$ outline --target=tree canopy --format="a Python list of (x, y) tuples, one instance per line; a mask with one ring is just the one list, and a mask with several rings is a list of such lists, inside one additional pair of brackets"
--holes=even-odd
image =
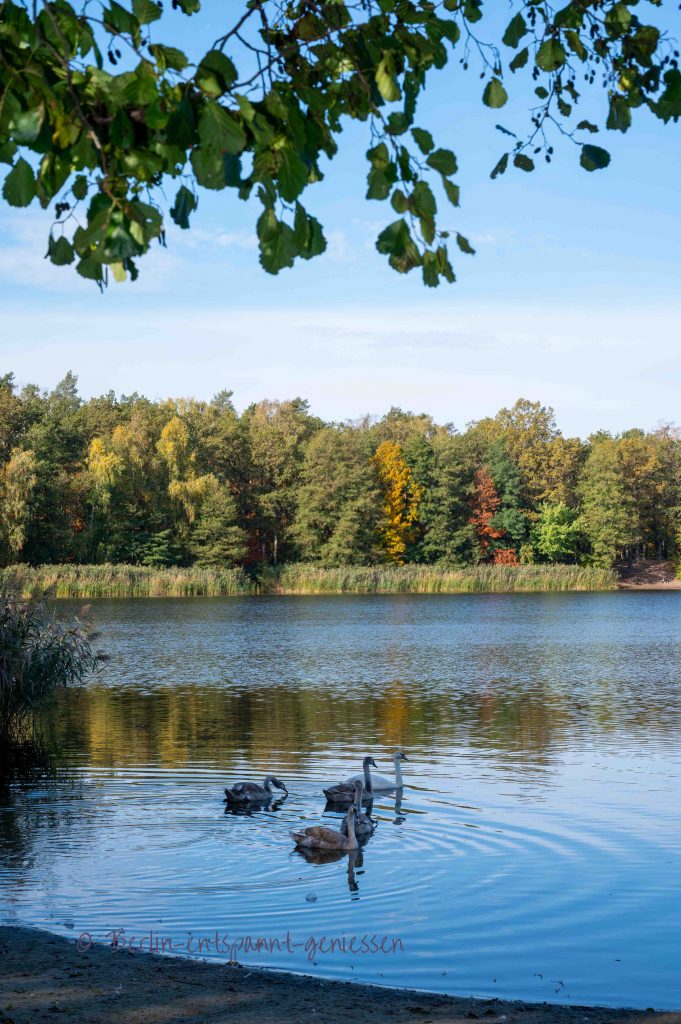
[[(551, 408), (523, 399), (459, 433), (451, 424), (439, 425), (429, 417), (392, 408), (383, 418), (329, 424), (312, 415), (305, 400), (260, 401), (238, 414), (226, 390), (209, 402), (186, 398), (154, 402), (136, 394), (119, 397), (112, 393), (82, 401), (71, 373), (49, 393), (29, 384), (19, 391), (10, 373), (0, 381), (0, 567), (16, 563), (123, 563), (150, 566), (237, 566), (259, 574), (267, 566), (301, 561), (327, 567), (387, 564), (437, 564), (443, 566), (560, 562), (610, 566), (615, 559), (629, 556), (677, 557), (681, 548), (681, 433), (668, 426), (649, 433), (634, 428), (616, 437), (601, 431), (585, 441), (561, 435)], [(542, 468), (535, 457), (537, 445), (550, 444), (552, 454)]]
[[(155, 0), (106, 0), (73, 4), (65, 0), (0, 0), (0, 161), (10, 165), (1, 192), (11, 207), (28, 207), (34, 200), (55, 211), (46, 254), (56, 266), (73, 264), (79, 274), (100, 284), (138, 276), (137, 260), (156, 242), (165, 244), (163, 191), (176, 179), (169, 215), (178, 227), (188, 229), (202, 189), (231, 191), (243, 200), (256, 196), (261, 208), (256, 227), (262, 267), (270, 273), (322, 254), (327, 246), (321, 224), (300, 202), (304, 192), (323, 177), (324, 158), (333, 159), (347, 118), (368, 123), (367, 199), (390, 202), (392, 218), (376, 239), (376, 248), (400, 274), (419, 268), (427, 286), (455, 280), (448, 243), (467, 255), (474, 252), (466, 237), (439, 227), (438, 202), (460, 205), (456, 155), (416, 122), (418, 103), (432, 73), (454, 60), (480, 78), (481, 101), (490, 109), (502, 109), (517, 78), (533, 88), (527, 133), (521, 137), (499, 124), (508, 145), (491, 172), (494, 179), (508, 171), (531, 172), (538, 157), (551, 162), (557, 137), (576, 145), (581, 165), (588, 173), (608, 167), (611, 155), (593, 139), (602, 128), (626, 133), (635, 110), (645, 107), (664, 123), (681, 115), (681, 76), (673, 43), (663, 25), (646, 20), (670, 5), (658, 0), (574, 0), (559, 8), (541, 0), (512, 0), (500, 29), (498, 5), (478, 0), (245, 0), (226, 22), (207, 51), (197, 57), (184, 51), (187, 32), (177, 25), (178, 17), (201, 19), (200, 0), (172, 0), (172, 11)], [(585, 119), (580, 103), (595, 85), (604, 90), (600, 119)]]

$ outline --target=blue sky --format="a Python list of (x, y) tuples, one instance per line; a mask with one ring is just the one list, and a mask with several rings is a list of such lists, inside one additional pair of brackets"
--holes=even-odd
[[(627, 137), (610, 132), (599, 140), (614, 154), (610, 169), (589, 175), (579, 167), (577, 147), (557, 139), (554, 162), (531, 175), (516, 171), (492, 183), (488, 174), (504, 147), (505, 137), (494, 129), (497, 121), (523, 132), (532, 90), (519, 80), (504, 111), (489, 111), (479, 102), (483, 84), (475, 72), (464, 74), (455, 63), (436, 75), (416, 121), (459, 157), (462, 208), (442, 208), (441, 224), (469, 235), (478, 255), (456, 258), (457, 283), (426, 291), (417, 275), (397, 276), (372, 247), (377, 233), (393, 217), (388, 205), (364, 200), (368, 128), (350, 124), (341, 137), (341, 154), (326, 169), (326, 179), (306, 192), (305, 205), (323, 222), (329, 243), (327, 255), (271, 278), (260, 269), (253, 230), (257, 207), (239, 202), (231, 193), (202, 193), (192, 231), (168, 230), (168, 247), (141, 260), (139, 282), (113, 286), (103, 295), (68, 268), (55, 268), (42, 259), (51, 217), (32, 207), (22, 212), (3, 207), (0, 225), (0, 372), (13, 370), (19, 382), (51, 387), (70, 369), (77, 373), (85, 397), (109, 390), (207, 398), (222, 388), (232, 388), (238, 409), (259, 398), (307, 397), (314, 412), (330, 420), (382, 413), (394, 404), (462, 426), (524, 396), (553, 405), (565, 433), (585, 435), (600, 426), (616, 431), (635, 425), (652, 428), (661, 420), (681, 421), (678, 398), (681, 375), (681, 301), (679, 287), (681, 222), (679, 125), (664, 125), (637, 111)], [(191, 44), (199, 52), (215, 33), (193, 18)], [(584, 107), (585, 116), (605, 104), (605, 95), (596, 89), (595, 107)]]

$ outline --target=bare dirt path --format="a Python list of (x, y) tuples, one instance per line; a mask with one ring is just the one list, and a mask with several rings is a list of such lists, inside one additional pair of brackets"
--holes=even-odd
[(620, 576), (619, 588), (624, 589), (630, 589), (681, 590), (681, 579), (675, 578), (675, 569), (672, 562), (660, 560), (639, 560), (629, 569), (626, 563), (617, 563), (615, 567)]
[(364, 1024), (469, 1024), (472, 1020), (502, 1024), (681, 1024), (681, 1013), (623, 1010), (444, 997), (411, 991), (325, 981), (278, 972), (184, 960), (93, 945), (85, 952), (78, 952), (75, 941), (27, 928), (0, 927), (0, 1024), (192, 1024), (301, 1024), (344, 1024), (356, 1020)]

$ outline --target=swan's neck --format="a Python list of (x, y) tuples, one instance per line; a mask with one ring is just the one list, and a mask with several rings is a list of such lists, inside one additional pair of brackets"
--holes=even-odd
[(360, 813), (363, 793), (361, 787), (355, 794), (353, 805), (357, 813)]
[(394, 762), (395, 773), (396, 783), (397, 788), (401, 788), (403, 784), (402, 772), (401, 767), (401, 759), (395, 759)]
[(358, 845), (355, 832), (353, 807), (348, 812), (346, 820), (347, 822), (347, 828), (349, 844), (354, 847)]
[(272, 786), (271, 782), (269, 778), (265, 778), (263, 788), (267, 793), (272, 794), (273, 792)]
[(370, 766), (366, 763), (364, 766), (365, 788), (368, 794), (372, 792), (372, 787), (370, 771)]

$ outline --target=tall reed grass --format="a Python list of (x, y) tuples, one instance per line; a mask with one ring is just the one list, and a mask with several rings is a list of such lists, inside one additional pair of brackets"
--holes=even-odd
[(61, 690), (80, 685), (99, 667), (105, 656), (95, 650), (96, 634), (87, 619), (75, 617), (64, 620), (49, 612), (41, 602), (22, 599), (9, 589), (0, 590), (0, 778), (5, 777), (18, 764), (33, 761), (40, 750), (40, 714)]
[(238, 569), (200, 568), (172, 568), (164, 569), (125, 565), (50, 565), (34, 567), (20, 565), (0, 570), (0, 587), (11, 583), (25, 598), (48, 594), (60, 598), (239, 596), (263, 594), (427, 593), (611, 590), (617, 587), (617, 577), (611, 570), (569, 565), (483, 565), (458, 569), (423, 565), (326, 568), (300, 563), (265, 570), (257, 579)]

